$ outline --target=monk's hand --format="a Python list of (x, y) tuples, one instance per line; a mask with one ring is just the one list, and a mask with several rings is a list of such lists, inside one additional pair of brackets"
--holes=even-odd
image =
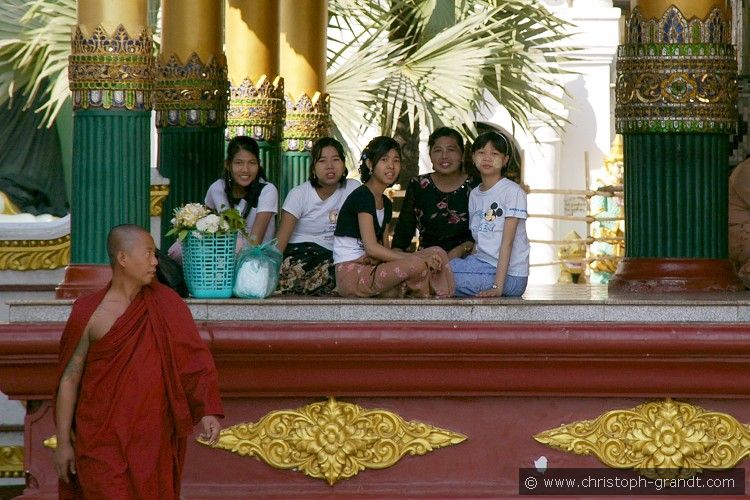
[(54, 453), (54, 463), (56, 471), (60, 479), (69, 484), (72, 475), (76, 475), (75, 457), (73, 448), (70, 442), (58, 442), (58, 445)]
[(199, 436), (209, 444), (213, 446), (218, 442), (221, 426), (219, 420), (215, 416), (211, 415), (207, 415), (202, 418), (201, 422), (203, 426), (203, 433)]

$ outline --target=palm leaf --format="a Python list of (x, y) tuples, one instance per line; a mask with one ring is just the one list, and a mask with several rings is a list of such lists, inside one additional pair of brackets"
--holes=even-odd
[(70, 51), (70, 32), (76, 21), (76, 0), (33, 0), (30, 4), (21, 0), (6, 0), (5, 10), (9, 14), (0, 24), (0, 60), (4, 61), (0, 66), (0, 105), (18, 96), (24, 99), (26, 108), (42, 94), (45, 98), (46, 103), (36, 110), (44, 113), (44, 122), (48, 127), (52, 124), (57, 113), (68, 96), (67, 68)]

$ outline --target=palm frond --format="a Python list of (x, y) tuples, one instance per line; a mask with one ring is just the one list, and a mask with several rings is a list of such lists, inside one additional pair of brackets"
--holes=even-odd
[(25, 98), (27, 108), (40, 95), (45, 96), (45, 104), (35, 111), (43, 112), (45, 125), (50, 126), (68, 95), (67, 63), (70, 52), (70, 33), (76, 22), (76, 0), (33, 0), (30, 4), (21, 0), (5, 0), (7, 4), (7, 12), (11, 14), (0, 23), (0, 60), (6, 61), (0, 67), (0, 105), (17, 96)]
[[(540, 118), (555, 127), (565, 122), (557, 110), (562, 109), (562, 83), (559, 76), (564, 73), (559, 63), (571, 57), (572, 49), (561, 46), (570, 31), (570, 26), (533, 0), (456, 0), (453, 13), (437, 7), (434, 0), (373, 0), (361, 2), (331, 0), (333, 17), (355, 15), (355, 23), (343, 18), (336, 21), (339, 31), (329, 33), (329, 38), (338, 38), (339, 50), (330, 55), (329, 63), (342, 66), (353, 53), (345, 40), (352, 40), (374, 51), (390, 43), (391, 58), (377, 69), (388, 73), (379, 87), (370, 87), (357, 98), (361, 111), (343, 112), (347, 103), (341, 103), (339, 116), (350, 121), (374, 115), (361, 113), (362, 103), (371, 102), (382, 134), (395, 132), (399, 120), (406, 118), (412, 128), (416, 123), (429, 128), (444, 124), (460, 127), (473, 135), (475, 114), (492, 102), (497, 102), (506, 108), (515, 122), (527, 128), (531, 117)], [(363, 65), (348, 65), (351, 71), (369, 71)], [(417, 28), (402, 29), (405, 22), (412, 22)], [(357, 76), (349, 75), (350, 81), (357, 81)], [(366, 98), (363, 93), (372, 93), (372, 98)], [(362, 122), (359, 128), (373, 124)], [(443, 29), (434, 29), (442, 24), (447, 24)]]

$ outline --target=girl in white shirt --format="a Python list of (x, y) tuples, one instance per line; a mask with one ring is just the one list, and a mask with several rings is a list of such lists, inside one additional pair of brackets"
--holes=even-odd
[(249, 243), (254, 244), (265, 243), (275, 236), (275, 224), (274, 217), (278, 210), (278, 192), (275, 186), (267, 181), (263, 168), (260, 164), (260, 150), (256, 141), (249, 136), (235, 136), (228, 144), (223, 178), (216, 181), (209, 187), (205, 199), (206, 206), (219, 211), (229, 208), (236, 208), (247, 221), (246, 227)]
[(526, 194), (520, 186), (502, 175), (511, 155), (510, 142), (505, 136), (496, 132), (489, 132), (478, 135), (472, 146), (472, 158), (481, 176), (482, 183), (471, 191), (469, 199), (469, 224), (475, 243), (474, 252), (466, 258), (455, 258), (449, 262), (455, 278), (457, 296), (497, 297), (502, 296), (519, 297), (525, 292), (529, 271), (529, 255), (530, 247), (526, 232), (525, 223), (527, 216)]
[[(223, 176), (208, 187), (204, 202), (207, 207), (219, 211), (231, 208), (237, 208), (247, 222), (246, 227), (249, 241), (254, 244), (262, 243), (271, 240), (275, 234), (274, 216), (278, 210), (278, 192), (275, 186), (266, 180), (264, 170), (259, 161), (260, 151), (257, 142), (249, 136), (235, 136), (228, 144)], [(168, 250), (168, 256), (182, 264), (182, 243), (177, 240)], [(239, 235), (237, 241), (237, 253), (245, 245), (246, 239)]]
[(284, 254), (278, 292), (318, 296), (331, 294), (336, 286), (332, 252), (335, 227), (339, 211), (348, 195), (360, 185), (359, 181), (346, 178), (345, 153), (340, 142), (330, 137), (322, 137), (314, 143), (311, 150), (312, 160), (307, 181), (291, 190), (284, 201), (278, 233), (278, 247)]

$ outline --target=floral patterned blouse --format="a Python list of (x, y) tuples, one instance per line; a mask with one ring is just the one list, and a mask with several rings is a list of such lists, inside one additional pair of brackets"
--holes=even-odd
[(447, 193), (439, 190), (432, 179), (431, 174), (424, 174), (413, 178), (409, 181), (394, 233), (392, 244), (393, 248), (408, 249), (417, 228), (419, 232), (419, 249), (438, 246), (448, 251), (466, 241), (473, 241), (469, 227), (468, 204), (469, 192), (480, 183), (469, 177), (457, 190)]

